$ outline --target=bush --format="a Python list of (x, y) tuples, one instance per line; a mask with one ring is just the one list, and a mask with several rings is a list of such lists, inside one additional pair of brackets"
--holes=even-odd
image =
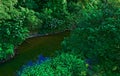
[[(5, 59), (9, 56), (12, 55), (14, 55), (14, 47), (20, 44), (28, 35), (27, 32), (28, 34), (28, 30), (26, 26), (23, 26), (23, 22), (24, 18), (20, 16), (20, 12), (12, 6), (8, 4), (8, 5), (5, 3), (4, 5), (4, 1), (2, 5), (1, 3), (0, 9), (0, 13), (1, 11), (0, 16), (0, 33), (1, 31), (0, 37), (0, 41), (1, 39), (0, 44), (1, 44), (0, 47), (1, 48), (0, 55), (0, 60)], [(7, 7), (7, 6), (11, 6), (9, 7), (11, 8)]]
[(9, 55), (14, 55), (14, 47), (20, 44), (28, 35), (28, 29), (25, 27), (23, 25), (21, 21), (22, 20), (16, 20), (18, 19), (14, 20), (5, 20), (1, 22), (0, 23), (0, 30), (1, 34), (0, 35), (0, 41), (1, 39), (0, 44), (1, 44), (0, 48), (1, 46), (0, 56), (0, 60), (3, 59), (4, 59)]
[(18, 73), (19, 75), (20, 76), (32, 76), (30, 75), (34, 76), (32, 75), (37, 76), (86, 76), (87, 74), (87, 68), (85, 62), (82, 60), (77, 58), (77, 56), (71, 54), (67, 54), (63, 53), (61, 55), (54, 58), (46, 61), (41, 64), (37, 65), (37, 64), (33, 66), (24, 68), (23, 71)]
[[(41, 27), (42, 24), (42, 20), (37, 17), (36, 14), (39, 13), (32, 10), (30, 10), (27, 8), (20, 7), (19, 10), (21, 17), (24, 18), (23, 21), (23, 25), (25, 26), (31, 31), (39, 27)], [(37, 31), (36, 30), (36, 32), (37, 32)]]

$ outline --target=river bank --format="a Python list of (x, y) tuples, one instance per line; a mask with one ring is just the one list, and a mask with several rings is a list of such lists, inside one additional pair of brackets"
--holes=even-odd
[[(70, 32), (69, 28), (68, 30), (67, 28), (66, 30), (52, 33), (40, 34), (36, 32), (34, 33), (30, 33), (28, 37), (25, 39), (28, 39), (36, 37), (40, 37), (53, 35), (65, 32)], [(15, 56), (19, 54), (18, 49), (17, 50), (18, 46), (21, 46), (19, 45), (15, 47), (14, 50), (14, 54), (7, 57), (6, 59), (0, 60), (0, 64), (2, 64), (14, 58), (15, 58)]]
[(0, 76), (16, 76), (14, 75), (19, 68), (23, 65), (27, 63), (27, 62), (32, 60), (34, 61), (37, 57), (37, 56), (41, 54), (45, 56), (53, 56), (55, 51), (61, 48), (60, 44), (61, 42), (64, 38), (65, 37), (69, 35), (69, 34), (68, 30), (67, 32), (64, 32), (52, 35), (48, 35), (39, 37), (35, 37), (27, 38), (21, 45), (17, 47), (17, 50), (18, 54), (14, 57), (6, 62), (2, 64), (0, 64)]

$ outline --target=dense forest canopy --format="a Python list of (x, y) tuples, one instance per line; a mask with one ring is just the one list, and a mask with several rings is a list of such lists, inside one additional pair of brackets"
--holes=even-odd
[[(12, 56), (14, 56), (15, 52), (14, 49), (22, 43), (26, 38), (30, 36), (30, 34), (34, 32), (38, 34), (44, 34), (58, 32), (66, 30), (71, 30), (71, 34), (70, 37), (65, 38), (63, 42), (61, 43), (62, 49), (62, 54), (57, 56), (49, 61), (46, 61), (45, 64), (37, 65), (31, 67), (26, 68), (24, 71), (20, 72), (20, 76), (24, 76), (24, 74), (33, 75), (33, 74), (38, 72), (44, 76), (43, 71), (44, 73), (46, 66), (49, 70), (45, 73), (49, 73), (53, 76), (56, 72), (61, 74), (57, 76), (67, 76), (69, 72), (69, 75), (69, 76), (73, 76), (74, 72), (73, 70), (76, 70), (76, 76), (85, 76), (89, 75), (92, 76), (93, 74), (99, 76), (103, 75), (101, 76), (119, 75), (120, 69), (120, 37), (120, 0), (0, 0), (0, 60), (4, 60)], [(68, 60), (71, 64), (72, 65), (76, 64), (77, 65), (70, 67), (68, 62), (66, 69), (61, 66), (62, 65), (66, 64), (61, 61), (66, 61), (68, 57), (72, 57), (70, 61)], [(41, 70), (37, 70), (33, 73), (31, 69), (37, 68), (35, 67), (39, 65), (38, 69), (42, 69), (42, 72)], [(50, 66), (59, 67), (65, 71), (61, 71), (58, 67), (57, 70), (53, 72), (54, 68)], [(96, 72), (86, 70), (88, 67), (88, 65), (93, 67), (91, 68)], [(87, 63), (87, 66), (84, 65), (86, 60), (90, 60), (91, 64)], [(77, 64), (83, 64), (81, 68), (82, 69), (76, 69), (80, 67)], [(61, 64), (59, 64), (53, 63), (57, 61), (61, 62)], [(73, 72), (70, 73), (71, 69), (73, 71)], [(67, 69), (67, 71), (64, 70)], [(68, 54), (63, 54), (66, 53)], [(39, 68), (42, 67), (44, 68)]]

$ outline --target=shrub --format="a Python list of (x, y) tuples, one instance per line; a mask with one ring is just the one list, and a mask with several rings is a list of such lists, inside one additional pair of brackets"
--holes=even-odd
[[(42, 20), (37, 17), (36, 14), (39, 13), (32, 10), (30, 10), (27, 8), (20, 7), (19, 9), (20, 15), (23, 19), (24, 17), (23, 22), (24, 27), (25, 26), (31, 31), (39, 27), (41, 27), (42, 23)], [(37, 31), (36, 30), (36, 32), (37, 32)]]
[(0, 55), (0, 60), (3, 59), (4, 59), (9, 55), (14, 55), (14, 47), (20, 44), (28, 35), (28, 33), (27, 35), (28, 31), (27, 28), (23, 26), (22, 22), (19, 22), (22, 20), (19, 20), (15, 19), (17, 20), (14, 20), (10, 21), (12, 20), (8, 21), (10, 20), (5, 20), (1, 22), (0, 21), (1, 25), (0, 23), (0, 29), (1, 35), (0, 33), (0, 38), (1, 42), (0, 40), (1, 47), (0, 45), (1, 49), (0, 53), (1, 57)]
[(87, 72), (87, 70), (85, 62), (82, 60), (77, 58), (77, 56), (71, 54), (67, 54), (63, 53), (61, 55), (54, 58), (46, 61), (41, 64), (37, 65), (37, 64), (33, 66), (24, 68), (23, 71), (18, 73), (19, 75), (20, 76), (32, 76), (30, 75), (39, 76), (86, 76), (87, 74), (86, 70)]

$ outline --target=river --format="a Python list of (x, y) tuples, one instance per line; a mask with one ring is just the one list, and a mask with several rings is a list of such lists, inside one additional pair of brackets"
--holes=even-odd
[(32, 60), (32, 61), (36, 60), (37, 56), (41, 54), (44, 56), (53, 56), (56, 49), (57, 50), (61, 48), (60, 45), (61, 42), (64, 38), (65, 37), (69, 35), (69, 32), (63, 32), (61, 33), (60, 33), (52, 35), (45, 36), (39, 37), (35, 37), (26, 39), (17, 49), (18, 49), (18, 53), (20, 54), (17, 55), (12, 59), (6, 62), (7, 63), (0, 64), (0, 76), (15, 76), (15, 75), (17, 71), (18, 70), (19, 70), (21, 66), (27, 63), (27, 62)]

